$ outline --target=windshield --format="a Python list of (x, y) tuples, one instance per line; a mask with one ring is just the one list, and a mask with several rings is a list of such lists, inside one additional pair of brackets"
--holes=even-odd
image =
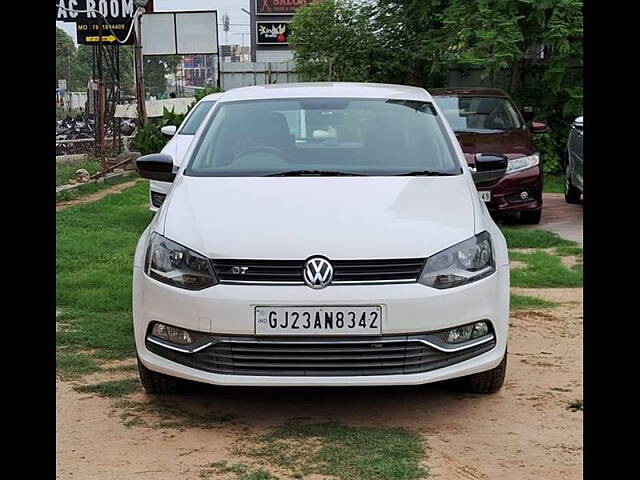
[(442, 110), (452, 129), (457, 132), (490, 132), (521, 129), (523, 125), (520, 117), (513, 105), (507, 98), (491, 97), (445, 96), (447, 97), (434, 97), (438, 107)]
[(215, 103), (215, 101), (201, 101), (195, 105), (193, 111), (182, 125), (178, 134), (185, 135), (194, 135), (202, 122), (212, 107)]
[(221, 103), (202, 136), (185, 174), (195, 176), (263, 176), (289, 172), (301, 174), (325, 174), (394, 175), (418, 171), (439, 174), (460, 174), (462, 170), (445, 133), (444, 127), (431, 104), (426, 102), (382, 99), (314, 98), (310, 99), (260, 100)]

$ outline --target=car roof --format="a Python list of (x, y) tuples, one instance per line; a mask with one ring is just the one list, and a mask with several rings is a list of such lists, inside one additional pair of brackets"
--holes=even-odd
[(392, 98), (423, 101), (431, 101), (431, 96), (422, 88), (409, 86), (386, 84), (339, 82), (309, 82), (304, 83), (274, 84), (236, 88), (225, 92), (219, 101), (224, 102), (263, 99), (310, 98), (328, 98), (332, 97), (343, 98), (382, 98), (387, 99)]
[(219, 99), (223, 94), (224, 93), (215, 93), (204, 96), (200, 101), (211, 101)]
[(509, 97), (509, 95), (503, 90), (497, 88), (481, 87), (453, 87), (451, 88), (438, 88), (429, 90), (432, 96), (436, 97), (443, 96), (473, 96), (496, 97)]

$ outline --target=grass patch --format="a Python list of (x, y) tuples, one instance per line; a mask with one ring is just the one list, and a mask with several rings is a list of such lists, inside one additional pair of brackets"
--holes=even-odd
[(143, 402), (134, 401), (130, 399), (121, 398), (113, 406), (121, 410), (120, 417), (127, 426), (132, 424), (143, 425), (153, 428), (173, 428), (181, 430), (185, 428), (208, 428), (225, 424), (235, 423), (238, 415), (217, 411), (210, 411), (206, 409), (199, 411), (184, 408), (181, 403), (169, 398), (165, 399), (153, 398)]
[(200, 472), (200, 478), (207, 479), (211, 479), (214, 473), (221, 474), (234, 474), (236, 475), (234, 480), (278, 480), (278, 477), (263, 469), (252, 470), (250, 467), (242, 463), (238, 463), (230, 465), (225, 461), (220, 461), (208, 465), (205, 469)]
[(564, 175), (544, 175), (544, 180), (543, 193), (564, 193)]
[(583, 248), (576, 246), (561, 246), (554, 249), (555, 254), (561, 256), (576, 256), (581, 257), (583, 254)]
[(108, 381), (95, 384), (77, 386), (73, 388), (80, 393), (95, 393), (102, 397), (113, 398), (121, 397), (136, 392), (140, 390), (140, 384), (137, 378), (131, 378), (133, 379), (128, 379)]
[(85, 161), (79, 163), (67, 164), (56, 164), (56, 186), (67, 184), (70, 179), (75, 177), (75, 172), (79, 169), (86, 169), (90, 175), (93, 175), (99, 171), (100, 163), (98, 159), (90, 158)]
[(288, 423), (259, 438), (257, 447), (253, 442), (245, 453), (261, 460), (275, 467), (283, 468), (290, 471), (294, 478), (302, 478), (306, 475), (313, 474), (330, 475), (345, 480), (415, 480), (423, 478), (429, 472), (419, 463), (425, 454), (418, 434), (402, 428), (372, 427), (353, 427), (334, 423), (306, 424)]
[(582, 287), (583, 281), (583, 266), (581, 262), (570, 268), (565, 267), (562, 263), (560, 257), (549, 254), (543, 251), (535, 251), (531, 253), (510, 252), (510, 260), (526, 263), (525, 268), (511, 269), (511, 287), (544, 288)]
[(533, 309), (548, 308), (552, 308), (558, 305), (554, 302), (539, 298), (530, 296), (511, 294), (510, 299), (510, 306), (511, 310)]
[(67, 190), (56, 193), (56, 202), (60, 202), (80, 199), (85, 196), (125, 182), (129, 182), (138, 178), (137, 174), (134, 173), (127, 176), (108, 178), (101, 182), (95, 182), (81, 185), (73, 190)]
[(56, 355), (56, 370), (59, 376), (64, 380), (71, 380), (79, 378), (82, 376), (99, 371), (100, 367), (88, 356), (60, 351)]
[(505, 237), (508, 248), (544, 248), (568, 246), (577, 246), (575, 242), (564, 239), (555, 233), (549, 231), (538, 229), (530, 229), (502, 227), (501, 229)]
[[(92, 351), (93, 359), (105, 360), (130, 358), (135, 355), (133, 336), (131, 282), (132, 261), (137, 241), (150, 219), (147, 208), (148, 182), (141, 182), (117, 195), (110, 195), (98, 201), (71, 207), (57, 213), (56, 272), (56, 304), (64, 312), (57, 320), (69, 327), (56, 333), (59, 351), (82, 356), (81, 351)], [(70, 363), (67, 357), (61, 365), (68, 367)], [(80, 365), (84, 360), (76, 360)]]

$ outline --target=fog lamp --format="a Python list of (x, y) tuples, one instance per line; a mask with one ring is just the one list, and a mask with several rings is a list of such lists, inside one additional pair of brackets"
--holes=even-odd
[(193, 340), (189, 331), (180, 328), (167, 325), (160, 323), (156, 323), (152, 326), (151, 335), (155, 337), (175, 344), (184, 345), (189, 345), (193, 343)]
[(489, 332), (489, 325), (485, 322), (476, 322), (478, 323), (452, 329), (448, 332), (447, 343), (457, 344), (465, 342), (487, 335)]

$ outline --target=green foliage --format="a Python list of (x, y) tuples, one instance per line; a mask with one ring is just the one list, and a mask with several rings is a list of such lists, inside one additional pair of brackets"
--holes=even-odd
[[(80, 45), (76, 47), (71, 37), (57, 26), (56, 31), (56, 79), (67, 79), (67, 90), (72, 91), (86, 91), (88, 81), (93, 77), (93, 47), (88, 45)], [(123, 93), (129, 94), (133, 92), (133, 48), (129, 46), (119, 46), (120, 58), (120, 86)]]
[(56, 83), (58, 79), (67, 79), (67, 88), (71, 88), (70, 81), (72, 77), (70, 72), (73, 68), (76, 52), (75, 44), (70, 36), (60, 28), (56, 26)]
[(543, 186), (544, 184), (543, 191), (546, 193), (564, 193), (564, 175), (560, 175), (544, 174)]
[(169, 140), (166, 136), (161, 133), (162, 122), (153, 119), (149, 119), (143, 127), (137, 129), (137, 131), (134, 137), (131, 141), (131, 148), (138, 151), (143, 155), (154, 153), (159, 153)]
[(138, 238), (150, 220), (148, 208), (148, 182), (144, 181), (118, 195), (109, 195), (98, 201), (67, 208), (56, 214), (56, 306), (64, 312), (57, 319), (62, 326), (57, 333), (58, 350), (66, 355), (58, 357), (58, 367), (63, 366), (67, 371), (80, 373), (91, 370), (93, 366), (91, 362), (80, 361), (72, 362), (71, 355), (88, 356), (92, 359), (106, 359), (129, 358), (135, 354), (133, 339), (131, 283), (132, 260)]
[(510, 297), (510, 306), (511, 310), (537, 309), (548, 308), (552, 308), (558, 305), (554, 302), (535, 297), (523, 295), (511, 294)]
[(582, 287), (583, 281), (583, 267), (582, 263), (577, 263), (574, 267), (568, 268), (563, 265), (559, 256), (553, 255), (540, 250), (530, 253), (510, 252), (510, 259), (526, 263), (525, 268), (511, 269), (511, 286), (516, 287), (541, 288)]
[(93, 175), (99, 171), (100, 167), (100, 163), (98, 159), (94, 158), (88, 158), (87, 160), (79, 163), (67, 164), (56, 164), (56, 186), (67, 184), (69, 180), (75, 176), (75, 172), (79, 169), (86, 169), (90, 175)]
[(371, 78), (375, 51), (377, 47), (375, 40), (374, 24), (368, 21), (368, 14), (372, 12), (372, 6), (367, 4), (360, 5), (346, 0), (326, 0), (302, 8), (294, 17), (291, 27), (290, 41), (294, 46), (293, 53), (300, 79), (304, 81), (365, 81)]
[(136, 392), (140, 390), (140, 381), (136, 378), (107, 381), (95, 384), (83, 385), (75, 387), (75, 390), (81, 393), (93, 393), (103, 397), (113, 398), (116, 397), (121, 397)]
[[(464, 71), (479, 70), (483, 83), (506, 89), (520, 106), (531, 105), (537, 109), (537, 118), (548, 123), (551, 133), (539, 136), (539, 146), (546, 173), (556, 173), (560, 170), (562, 155), (571, 121), (582, 112), (582, 0), (404, 0), (378, 0), (374, 2), (356, 2), (352, 0), (326, 0), (306, 5), (294, 15), (290, 39), (299, 76), (304, 81), (361, 81), (408, 84), (427, 88), (445, 86), (448, 71), (454, 68)], [(527, 54), (542, 50), (543, 58)]]
[(575, 246), (576, 243), (562, 238), (554, 232), (539, 229), (519, 228), (513, 228), (503, 227), (501, 230), (505, 237), (509, 249), (518, 248), (546, 248), (562, 246)]
[(179, 127), (187, 114), (179, 114), (164, 108), (163, 111), (163, 117), (160, 119), (149, 119), (143, 128), (138, 128), (134, 137), (131, 142), (132, 147), (143, 155), (160, 152), (170, 139), (160, 131), (163, 126), (172, 125)]
[(248, 454), (263, 459), (271, 465), (289, 470), (298, 478), (312, 474), (347, 480), (417, 480), (425, 477), (428, 472), (421, 466), (420, 461), (425, 454), (420, 437), (417, 433), (402, 428), (349, 426), (335, 423), (306, 424), (290, 422), (275, 429), (270, 433), (261, 437)]

